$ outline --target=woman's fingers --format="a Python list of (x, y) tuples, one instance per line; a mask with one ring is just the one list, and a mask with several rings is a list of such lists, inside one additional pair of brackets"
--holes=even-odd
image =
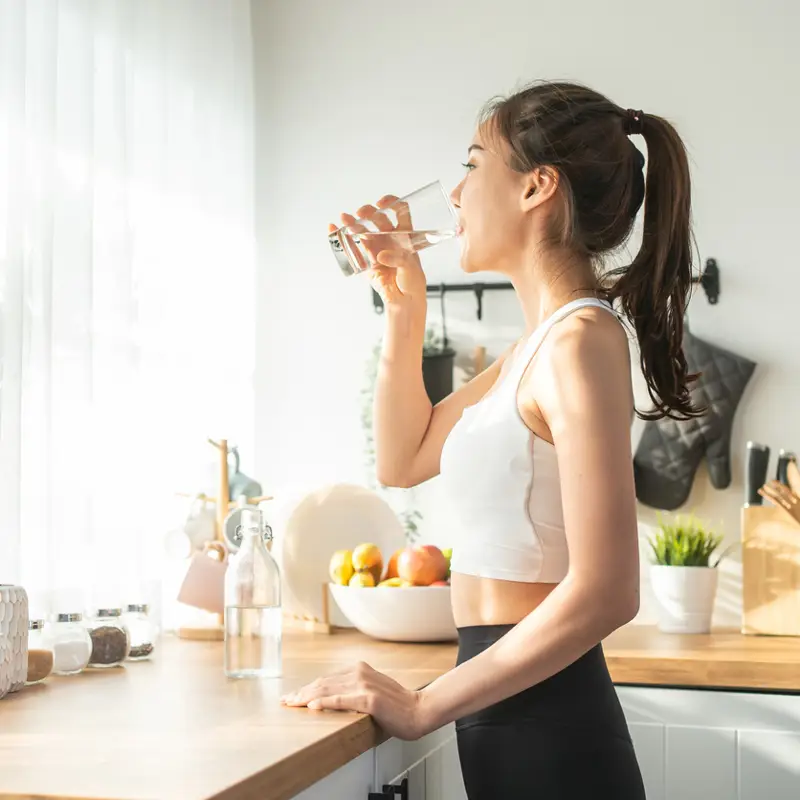
[(368, 204), (358, 209), (357, 213), (359, 218), (363, 220), (367, 220), (373, 224), (380, 232), (389, 232), (394, 230), (394, 226), (387, 216), (373, 206)]
[(321, 710), (328, 709), (332, 710), (355, 711), (365, 713), (369, 713), (369, 698), (366, 694), (357, 693), (355, 694), (335, 694), (319, 698), (309, 702), (308, 707), (313, 710)]

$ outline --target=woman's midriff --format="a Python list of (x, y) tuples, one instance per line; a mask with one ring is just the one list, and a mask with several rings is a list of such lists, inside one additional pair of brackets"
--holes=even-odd
[(484, 625), (516, 624), (538, 606), (558, 584), (554, 583), (530, 583), (492, 579), (452, 572), (451, 577), (451, 594), (454, 617), (457, 627)]

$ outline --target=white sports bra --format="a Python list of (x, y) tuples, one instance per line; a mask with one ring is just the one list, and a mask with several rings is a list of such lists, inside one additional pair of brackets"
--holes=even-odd
[(561, 581), (567, 573), (568, 557), (556, 450), (553, 445), (537, 436), (524, 423), (517, 406), (517, 389), (527, 366), (550, 329), (573, 311), (589, 306), (601, 307), (617, 315), (609, 302), (593, 298), (580, 298), (562, 306), (535, 329), (501, 381), (477, 404), (467, 407), (446, 440), (441, 454), (439, 483), (446, 496), (455, 528), (451, 566), (453, 572), (513, 581), (553, 583)]

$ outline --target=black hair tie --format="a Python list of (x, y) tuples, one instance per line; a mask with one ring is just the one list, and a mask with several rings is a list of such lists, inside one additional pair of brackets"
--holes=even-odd
[(627, 109), (625, 113), (623, 124), (623, 129), (626, 136), (642, 134), (644, 113), (641, 110)]

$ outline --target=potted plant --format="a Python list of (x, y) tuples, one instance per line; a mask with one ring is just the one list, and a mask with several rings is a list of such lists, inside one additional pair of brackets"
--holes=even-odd
[(653, 556), (650, 571), (651, 584), (658, 603), (658, 626), (661, 631), (672, 633), (707, 633), (710, 629), (718, 582), (717, 567), (724, 553), (711, 564), (711, 557), (724, 539), (691, 514), (687, 516), (677, 515), (670, 521), (665, 520), (659, 514), (657, 531), (648, 538)]
[[(413, 544), (418, 538), (418, 523), (422, 518), (421, 512), (413, 507), (413, 490), (391, 489), (380, 484), (377, 480), (375, 469), (375, 446), (373, 434), (373, 413), (374, 391), (381, 349), (380, 341), (372, 349), (371, 357), (368, 359), (364, 385), (361, 391), (361, 421), (364, 434), (366, 469), (368, 487), (382, 494), (395, 511), (403, 526), (407, 544)], [(402, 506), (398, 511), (398, 506)]]
[(453, 378), (455, 350), (451, 347), (431, 329), (427, 328), (423, 345), (423, 361), (422, 366), (424, 386), (433, 406), (453, 391)]

